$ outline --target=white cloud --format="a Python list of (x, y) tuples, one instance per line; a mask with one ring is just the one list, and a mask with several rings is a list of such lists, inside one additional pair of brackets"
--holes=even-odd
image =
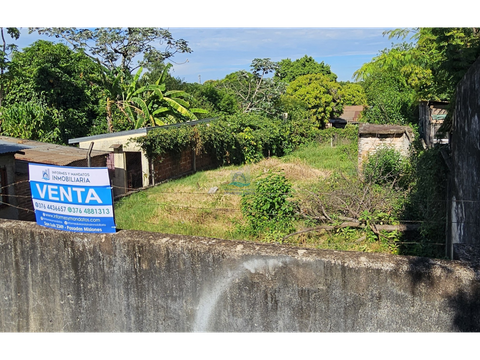
[[(215, 76), (215, 79), (223, 78), (226, 74), (242, 69), (249, 70), (249, 65), (254, 58), (271, 58), (274, 62), (287, 58), (294, 60), (306, 55), (314, 57), (318, 61), (324, 61), (333, 67), (329, 60), (342, 63), (335, 66), (341, 74), (347, 68), (344, 61), (340, 61), (339, 57), (346, 57), (351, 64), (363, 64), (365, 57), (373, 57), (382, 49), (390, 46), (391, 41), (382, 35), (384, 29), (376, 28), (225, 28), (202, 28), (198, 29), (182, 28), (169, 28), (174, 37), (180, 37), (186, 39), (193, 50), (192, 54), (177, 56), (176, 58), (184, 56), (189, 58), (191, 64), (199, 64), (194, 69), (192, 66), (180, 68), (176, 70), (192, 81), (196, 81), (200, 72), (208, 76)], [(363, 59), (355, 61), (359, 56)], [(341, 75), (345, 78), (351, 75)], [(348, 72), (353, 73), (353, 71), (349, 68)]]
[[(362, 57), (360, 65), (366, 61), (365, 57), (374, 57), (380, 50), (390, 46), (391, 41), (382, 35), (383, 29), (379, 28), (184, 28), (170, 27), (169, 29), (175, 39), (183, 38), (188, 42), (194, 53), (188, 54), (178, 54), (171, 60), (174, 64), (174, 76), (189, 82), (198, 82), (198, 75), (202, 75), (202, 80), (219, 79), (232, 72), (244, 69), (248, 71), (252, 60), (256, 58), (271, 58), (274, 62), (287, 58), (294, 60), (306, 55), (311, 56), (318, 61), (323, 61), (338, 70), (337, 74), (347, 71), (351, 72), (351, 64), (358, 64), (357, 57)], [(18, 45), (22, 48), (37, 39), (38, 35), (28, 35), (28, 30), (24, 28)], [(349, 58), (349, 68), (341, 57)], [(44, 39), (55, 41), (54, 37)]]

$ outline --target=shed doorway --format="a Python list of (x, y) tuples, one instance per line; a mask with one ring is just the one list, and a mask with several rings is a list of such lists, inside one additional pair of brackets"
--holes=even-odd
[(140, 152), (125, 152), (126, 160), (127, 185), (128, 190), (135, 189), (139, 188), (143, 186), (142, 175), (142, 161)]

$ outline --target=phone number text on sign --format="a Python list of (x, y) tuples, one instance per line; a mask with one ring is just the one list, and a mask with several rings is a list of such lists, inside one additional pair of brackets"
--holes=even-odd
[(80, 168), (33, 164), (29, 164), (30, 180), (30, 185), (37, 223), (43, 226), (66, 231), (106, 233), (116, 231), (114, 217), (112, 193), (107, 168)]
[(101, 217), (112, 217), (113, 209), (111, 205), (103, 206), (96, 206), (94, 207), (90, 206), (70, 205), (70, 206), (59, 203), (54, 203), (46, 201), (38, 200), (34, 200), (34, 208), (37, 210), (47, 211), (51, 213), (60, 214), (80, 214), (93, 215)]

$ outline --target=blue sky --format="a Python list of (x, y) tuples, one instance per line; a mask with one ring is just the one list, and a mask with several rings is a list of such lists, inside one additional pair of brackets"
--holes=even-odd
[[(172, 75), (188, 82), (198, 82), (200, 77), (200, 81), (223, 79), (227, 74), (243, 69), (248, 71), (253, 58), (269, 58), (275, 62), (287, 58), (294, 60), (307, 55), (312, 57), (318, 62), (322, 61), (331, 66), (332, 71), (337, 74), (339, 82), (352, 80), (352, 76), (355, 70), (359, 69), (363, 63), (368, 62), (382, 49), (391, 47), (392, 43), (399, 40), (390, 40), (381, 33), (388, 28), (219, 28), (186, 28), (168, 27), (175, 39), (183, 38), (188, 41), (189, 45), (193, 52), (189, 54), (178, 54), (172, 58), (173, 68)], [(27, 46), (40, 38), (52, 41), (56, 39), (36, 34), (28, 34), (28, 28), (22, 28), (22, 35), (17, 43), (20, 48)]]

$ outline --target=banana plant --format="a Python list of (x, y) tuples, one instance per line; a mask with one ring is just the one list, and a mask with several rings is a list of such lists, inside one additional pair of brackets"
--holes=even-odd
[(153, 84), (138, 87), (139, 82), (143, 68), (138, 70), (133, 80), (128, 87), (124, 99), (122, 103), (124, 111), (136, 129), (149, 125), (156, 126), (179, 122), (185, 119), (188, 121), (197, 120), (196, 113), (208, 113), (202, 109), (190, 108), (189, 102), (192, 98), (189, 94), (183, 91), (177, 90), (166, 91), (166, 87), (165, 82), (168, 71), (172, 65), (168, 64), (157, 81)]

